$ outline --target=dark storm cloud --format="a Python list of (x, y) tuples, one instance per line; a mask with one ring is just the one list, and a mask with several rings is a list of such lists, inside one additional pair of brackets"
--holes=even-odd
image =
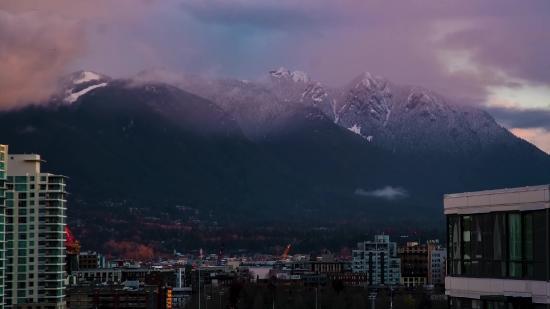
[(508, 128), (520, 128), (525, 129), (542, 128), (550, 132), (550, 107), (546, 109), (542, 108), (530, 108), (526, 109), (518, 108), (494, 107), (485, 107), (484, 109), (490, 113), (498, 122)]

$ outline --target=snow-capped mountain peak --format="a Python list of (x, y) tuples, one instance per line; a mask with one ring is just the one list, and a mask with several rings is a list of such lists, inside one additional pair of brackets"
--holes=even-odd
[(291, 76), (295, 83), (296, 82), (310, 82), (311, 80), (311, 79), (305, 72), (301, 71), (296, 71), (292, 73)]
[(269, 76), (286, 79), (292, 79), (290, 72), (290, 71), (282, 67), (277, 70), (273, 70), (269, 72)]
[(79, 74), (81, 75), (74, 76), (74, 79), (72, 80), (74, 84), (79, 84), (94, 80), (98, 80), (102, 78), (100, 75), (95, 73), (91, 71), (83, 71)]

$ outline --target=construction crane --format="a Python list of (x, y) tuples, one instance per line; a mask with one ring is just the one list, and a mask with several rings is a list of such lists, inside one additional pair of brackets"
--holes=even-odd
[(65, 240), (65, 244), (66, 250), (69, 254), (78, 254), (81, 248), (79, 241), (78, 241), (70, 231), (66, 225), (65, 230), (66, 236)]
[(217, 266), (221, 266), (221, 261), (223, 256), (224, 248), (224, 243), (222, 243), (218, 256)]
[(282, 256), (281, 260), (284, 264), (286, 261), (286, 260), (289, 250), (291, 246), (292, 245), (288, 244)]

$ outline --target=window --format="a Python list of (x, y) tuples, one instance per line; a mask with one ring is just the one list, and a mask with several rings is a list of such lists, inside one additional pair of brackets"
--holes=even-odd
[(16, 184), (15, 187), (15, 191), (27, 191), (27, 185), (25, 184)]
[(30, 184), (30, 190), (34, 190), (35, 189), (35, 185), (34, 184)]
[(447, 222), (449, 250), (448, 255), (448, 275), (459, 276), (494, 278), (532, 278), (536, 280), (546, 280), (546, 262), (547, 256), (546, 252), (548, 237), (546, 227), (547, 218), (545, 209), (538, 211), (512, 212), (501, 212), (484, 214), (448, 216)]
[(46, 176), (41, 176), (40, 179), (41, 177), (41, 181), (46, 181), (47, 180)]
[(27, 201), (18, 201), (18, 206), (21, 207), (26, 207), (27, 205)]
[(35, 205), (35, 201), (34, 200), (30, 200), (29, 203), (30, 206), (34, 206)]
[(18, 199), (26, 199), (27, 197), (27, 193), (18, 193)]
[(30, 181), (35, 181), (35, 177), (34, 176), (30, 176)]
[(40, 190), (46, 190), (46, 185), (40, 185)]
[(26, 183), (27, 181), (27, 176), (15, 176), (15, 183)]
[(33, 192), (29, 193), (29, 197), (32, 198), (36, 197), (35, 196), (35, 194), (36, 193)]
[(25, 209), (19, 209), (18, 211), (18, 215), (23, 216), (23, 215), (27, 215), (27, 210)]

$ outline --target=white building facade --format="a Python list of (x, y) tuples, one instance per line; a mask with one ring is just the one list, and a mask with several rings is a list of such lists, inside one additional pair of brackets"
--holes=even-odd
[(397, 244), (394, 242), (390, 242), (389, 235), (376, 235), (374, 241), (367, 241), (358, 243), (357, 249), (353, 250), (353, 262), (352, 269), (353, 273), (367, 274), (368, 286), (389, 285), (397, 285), (401, 283), (401, 262), (397, 255)]
[(448, 249), (447, 272), (445, 279), (445, 289), (450, 301), (450, 308), (517, 309), (530, 309), (549, 308), (550, 301), (549, 232), (550, 185), (444, 195), (444, 211), (447, 218)]
[(6, 249), (5, 308), (30, 309), (65, 309), (65, 284), (66, 280), (65, 263), (65, 244), (66, 204), (65, 177), (41, 172), (40, 166), (43, 161), (39, 155), (33, 154), (18, 155), (7, 154), (7, 166), (5, 225)]
[(433, 285), (444, 284), (445, 274), (445, 266), (447, 255), (447, 249), (444, 247), (437, 247), (432, 249), (430, 253), (430, 268), (429, 279), (430, 279), (429, 283)]

